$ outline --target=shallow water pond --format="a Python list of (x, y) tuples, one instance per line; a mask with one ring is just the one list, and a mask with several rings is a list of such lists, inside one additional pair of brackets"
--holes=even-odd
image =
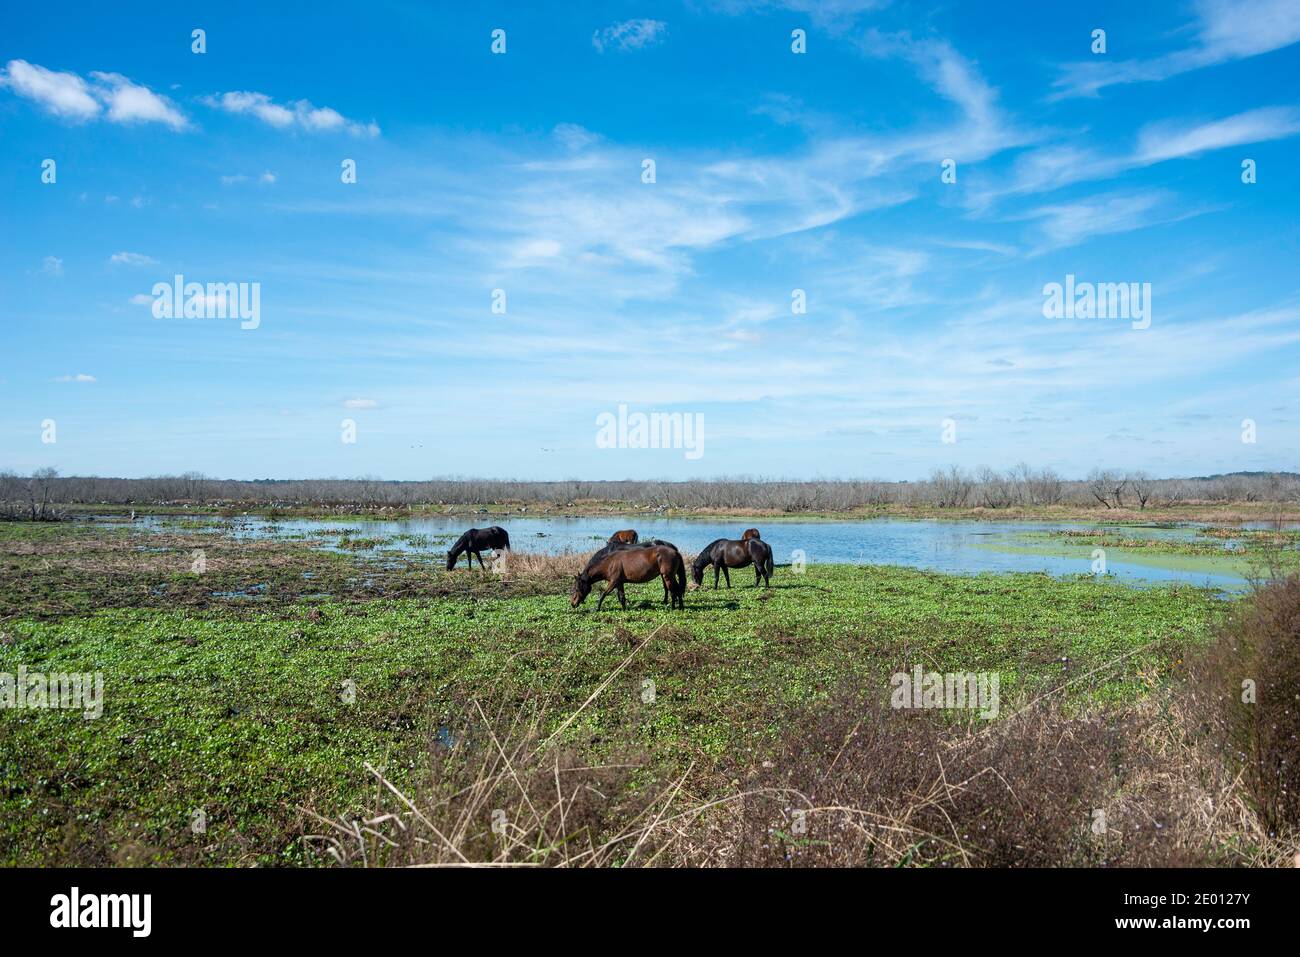
[[(658, 538), (673, 542), (686, 553), (694, 553), (718, 537), (738, 538), (745, 527), (759, 525), (778, 566), (798, 563), (893, 564), (960, 574), (1037, 571), (1057, 576), (1093, 574), (1097, 543), (1079, 532), (1101, 532), (1109, 539), (1144, 540), (1196, 546), (1196, 555), (1161, 549), (1105, 547), (1105, 573), (1138, 585), (1179, 581), (1233, 592), (1244, 589), (1257, 561), (1243, 552), (1241, 540), (1203, 536), (1204, 526), (1127, 526), (1027, 522), (876, 520), (850, 521), (680, 519), (624, 516), (609, 517), (539, 518), (482, 515), (436, 517), (341, 524), (337, 519), (265, 519), (253, 516), (211, 521), (210, 527), (238, 539), (319, 540), (324, 548), (355, 551), (358, 547), (413, 555), (442, 556), (466, 527), (499, 524), (506, 528), (516, 549), (542, 553), (593, 552), (616, 530), (634, 526), (643, 538)], [(166, 530), (177, 520), (162, 516), (148, 516), (135, 523), (145, 530)]]

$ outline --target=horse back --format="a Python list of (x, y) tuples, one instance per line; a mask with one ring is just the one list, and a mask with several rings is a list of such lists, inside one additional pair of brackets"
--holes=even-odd
[(680, 557), (678, 550), (671, 545), (652, 545), (647, 547), (625, 548), (612, 551), (604, 561), (607, 571), (606, 578), (609, 578), (608, 572), (613, 571), (616, 566), (626, 580), (632, 583), (642, 583), (664, 574), (673, 575)]

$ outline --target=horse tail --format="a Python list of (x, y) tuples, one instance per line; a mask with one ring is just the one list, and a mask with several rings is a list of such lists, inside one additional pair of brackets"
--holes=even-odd
[(766, 552), (765, 565), (765, 577), (770, 578), (774, 568), (772, 549), (768, 547)]
[(684, 560), (679, 551), (674, 550), (673, 589), (674, 596), (679, 599), (683, 599), (687, 588), (687, 580)]
[(503, 547), (508, 550), (511, 548), (510, 540), (508, 533), (505, 529), (500, 529), (503, 542)]

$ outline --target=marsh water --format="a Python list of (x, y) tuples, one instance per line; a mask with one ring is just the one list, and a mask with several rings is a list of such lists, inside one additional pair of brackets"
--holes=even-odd
[[(989, 572), (1042, 572), (1056, 576), (1095, 574), (1096, 555), (1091, 541), (1061, 536), (1065, 531), (1104, 530), (1126, 539), (1160, 539), (1212, 545), (1212, 553), (1191, 555), (1141, 549), (1106, 548), (1105, 573), (1138, 586), (1178, 581), (1230, 592), (1244, 589), (1253, 566), (1239, 541), (1201, 538), (1201, 525), (1141, 525), (1103, 526), (1080, 523), (896, 520), (734, 520), (659, 518), (635, 516), (552, 518), (493, 515), (454, 515), (397, 520), (297, 519), (274, 520), (255, 516), (202, 520), (202, 524), (238, 538), (309, 539), (331, 549), (364, 547), (440, 557), (466, 527), (499, 524), (507, 529), (516, 550), (550, 553), (595, 551), (615, 529), (635, 527), (643, 538), (661, 538), (692, 554), (719, 537), (738, 538), (744, 528), (757, 524), (773, 550), (777, 566), (805, 563), (891, 564), (962, 574)], [(160, 529), (176, 526), (177, 518), (151, 515), (137, 524)]]

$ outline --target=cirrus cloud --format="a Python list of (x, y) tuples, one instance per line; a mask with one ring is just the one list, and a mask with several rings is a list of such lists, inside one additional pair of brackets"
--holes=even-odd
[(645, 18), (637, 18), (614, 24), (597, 31), (593, 34), (592, 43), (596, 50), (602, 53), (608, 48), (626, 51), (651, 46), (663, 40), (667, 30), (667, 24), (662, 21)]
[(110, 257), (110, 263), (116, 265), (128, 265), (135, 266), (152, 265), (157, 264), (157, 260), (144, 254), (125, 251), (113, 253)]

